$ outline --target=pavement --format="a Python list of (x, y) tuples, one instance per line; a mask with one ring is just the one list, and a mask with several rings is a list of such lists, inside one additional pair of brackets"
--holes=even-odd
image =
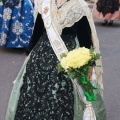
[[(104, 99), (107, 112), (107, 114), (108, 120), (120, 120), (120, 21), (118, 22), (114, 22), (114, 25), (112, 26), (102, 26), (101, 23), (102, 21), (95, 20), (95, 24), (99, 39), (100, 43), (100, 48), (102, 53), (103, 59), (103, 64), (104, 72), (103, 76), (104, 86)], [(5, 116), (7, 108), (7, 106), (10, 94), (13, 86), (13, 82), (15, 79), (26, 57), (26, 56), (24, 53), (24, 49), (12, 49), (4, 48), (0, 47), (0, 120), (5, 120)]]

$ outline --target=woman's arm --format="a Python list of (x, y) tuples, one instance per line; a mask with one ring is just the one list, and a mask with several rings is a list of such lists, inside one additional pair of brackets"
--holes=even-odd
[(26, 52), (28, 55), (35, 46), (39, 39), (43, 34), (44, 26), (43, 21), (40, 14), (38, 13), (35, 24), (33, 32), (30, 43), (29, 44), (26, 50)]
[(77, 22), (76, 25), (76, 32), (77, 36), (80, 46), (80, 47), (84, 47), (83, 46), (87, 48), (91, 48), (89, 47), (93, 46), (91, 34), (91, 30), (87, 19), (84, 15), (84, 17), (82, 17), (82, 19)]

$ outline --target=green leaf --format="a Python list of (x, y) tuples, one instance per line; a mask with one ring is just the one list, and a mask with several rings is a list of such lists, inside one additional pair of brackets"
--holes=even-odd
[(95, 58), (96, 60), (101, 58), (101, 54), (100, 53), (96, 53)]
[(80, 73), (82, 73), (77, 69), (75, 69), (75, 72)]
[(75, 72), (71, 72), (66, 75), (71, 79), (74, 79), (75, 77)]
[(94, 52), (94, 47), (92, 45), (90, 48), (90, 54), (93, 54)]
[(61, 59), (62, 59), (62, 58), (67, 56), (67, 54), (63, 53), (60, 55)]
[(60, 73), (60, 72), (64, 71), (60, 63), (57, 64), (58, 73)]

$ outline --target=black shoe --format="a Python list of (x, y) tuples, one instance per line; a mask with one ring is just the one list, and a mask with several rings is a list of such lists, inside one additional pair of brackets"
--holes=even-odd
[(107, 24), (111, 26), (113, 25), (113, 21), (111, 21)]
[(101, 24), (103, 25), (107, 25), (108, 23), (108, 21), (105, 21)]

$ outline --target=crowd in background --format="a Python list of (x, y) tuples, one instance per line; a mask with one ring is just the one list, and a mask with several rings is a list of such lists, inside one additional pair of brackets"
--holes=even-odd
[[(28, 46), (31, 39), (34, 23), (34, 0), (1, 0), (0, 3), (0, 46), (4, 47), (13, 48), (25, 48)], [(94, 3), (93, 12), (93, 16), (94, 18), (99, 19), (103, 21), (102, 25), (112, 25), (114, 20), (120, 20), (120, 9), (119, 11), (120, 5), (120, 0), (85, 0), (86, 2), (90, 2)]]

